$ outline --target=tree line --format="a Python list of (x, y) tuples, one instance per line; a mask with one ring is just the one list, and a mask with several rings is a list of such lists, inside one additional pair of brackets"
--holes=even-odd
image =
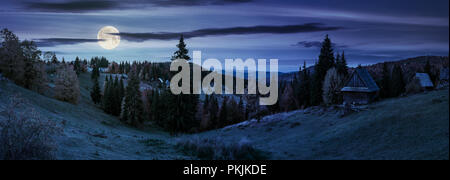
[[(43, 54), (38, 48), (35, 42), (26, 40), (20, 41), (18, 36), (7, 29), (0, 30), (0, 72), (4, 76), (12, 81), (16, 84), (28, 89), (32, 90), (45, 95), (51, 96), (59, 100), (66, 101), (77, 105), (80, 94), (77, 73), (76, 71), (81, 71), (81, 65), (79, 66), (72, 64), (75, 62), (65, 63), (60, 63), (54, 53), (47, 52)], [(54, 74), (54, 77), (49, 77), (48, 74)], [(53, 93), (51, 95), (49, 89), (53, 89)], [(43, 55), (45, 59), (40, 59)], [(55, 86), (50, 86), (51, 83)], [(48, 61), (44, 62), (46, 58)]]

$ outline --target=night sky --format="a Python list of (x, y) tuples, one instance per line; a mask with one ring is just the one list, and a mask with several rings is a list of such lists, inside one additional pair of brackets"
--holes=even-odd
[[(194, 50), (201, 50), (204, 58), (216, 58), (222, 60), (226, 58), (278, 58), (281, 71), (294, 71), (305, 61), (310, 66), (317, 60), (321, 41), (327, 33), (333, 42), (337, 52), (345, 51), (349, 65), (353, 66), (425, 55), (449, 56), (449, 0), (380, 0), (374, 1), (352, 0), (191, 0), (149, 0), (113, 1), (89, 0), (85, 1), (73, 0), (69, 1), (63, 0), (42, 1), (34, 0), (2, 0), (0, 6), (0, 28), (9, 28), (22, 39), (35, 40), (42, 51), (55, 51), (59, 58), (65, 57), (66, 61), (74, 60), (75, 56), (89, 59), (94, 56), (104, 56), (114, 61), (133, 60), (167, 61), (176, 49), (176, 46), (180, 32), (185, 35), (190, 53)], [(120, 32), (121, 44), (114, 50), (103, 50), (97, 43), (97, 33), (103, 26), (115, 26)]]

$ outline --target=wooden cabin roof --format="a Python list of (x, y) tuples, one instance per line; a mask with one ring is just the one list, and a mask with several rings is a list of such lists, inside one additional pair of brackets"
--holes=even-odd
[(366, 69), (362, 68), (357, 68), (352, 74), (348, 80), (345, 85), (341, 90), (341, 91), (346, 92), (374, 92), (379, 91), (379, 87), (378, 86), (369, 73)]

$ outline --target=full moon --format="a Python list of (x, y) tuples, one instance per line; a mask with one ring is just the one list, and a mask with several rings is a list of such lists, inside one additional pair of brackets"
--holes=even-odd
[(109, 50), (111, 50), (117, 47), (120, 43), (120, 36), (118, 35), (112, 35), (112, 33), (117, 34), (120, 32), (114, 27), (112, 26), (105, 26), (98, 32), (97, 39), (99, 40), (98, 43), (102, 48)]

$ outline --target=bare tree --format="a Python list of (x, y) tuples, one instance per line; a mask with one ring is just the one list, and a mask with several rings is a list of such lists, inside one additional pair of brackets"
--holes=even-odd
[(327, 71), (323, 85), (323, 93), (322, 95), (324, 103), (328, 105), (334, 104), (338, 104), (340, 100), (340, 90), (342, 87), (343, 83), (343, 79), (342, 75), (339, 74), (335, 68), (332, 68)]

